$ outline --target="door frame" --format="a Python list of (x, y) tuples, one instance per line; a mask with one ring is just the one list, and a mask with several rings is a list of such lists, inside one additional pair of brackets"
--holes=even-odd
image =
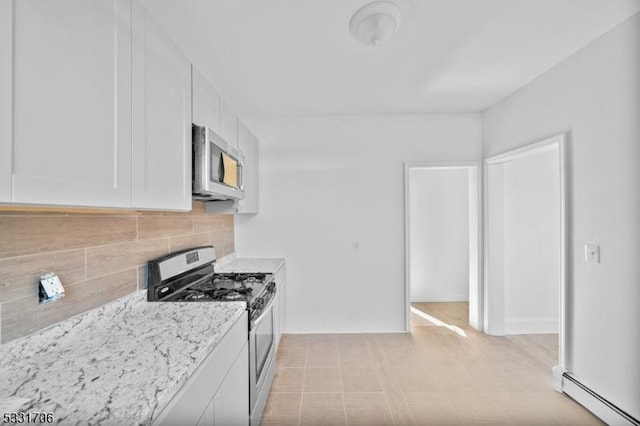
[(484, 264), (483, 259), (483, 236), (482, 215), (483, 211), (482, 204), (482, 161), (452, 162), (404, 161), (405, 218), (405, 332), (411, 332), (410, 299), (410, 248), (409, 239), (411, 230), (409, 205), (410, 199), (410, 170), (415, 169), (463, 169), (468, 170), (469, 212), (469, 322), (472, 327), (478, 330), (483, 330), (484, 308), (484, 301), (482, 277)]
[(492, 165), (503, 164), (529, 155), (542, 148), (553, 146), (557, 146), (558, 154), (560, 185), (560, 233), (559, 314), (559, 336), (558, 371), (565, 371), (567, 364), (567, 344), (568, 338), (567, 319), (568, 311), (567, 307), (569, 258), (569, 218), (568, 213), (569, 205), (568, 182), (567, 145), (568, 133), (562, 133), (536, 142), (489, 157), (484, 159), (483, 178), (484, 209), (483, 213), (484, 221), (483, 225), (484, 241), (484, 302), (483, 331), (488, 334), (488, 329), (490, 325), (489, 314), (491, 307), (488, 301), (490, 285), (488, 262), (490, 258), (489, 241), (489, 183), (488, 179), (489, 169)]

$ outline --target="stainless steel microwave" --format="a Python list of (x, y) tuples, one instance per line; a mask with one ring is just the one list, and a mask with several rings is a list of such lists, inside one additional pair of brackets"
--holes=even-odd
[(201, 126), (193, 125), (192, 130), (192, 149), (193, 161), (192, 186), (193, 198), (200, 200), (238, 200), (244, 198), (244, 190), (243, 157), (237, 149), (229, 145), (226, 141), (210, 128)]

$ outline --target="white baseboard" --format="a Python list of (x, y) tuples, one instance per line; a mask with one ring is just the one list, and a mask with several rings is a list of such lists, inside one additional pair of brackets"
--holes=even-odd
[(562, 378), (562, 391), (589, 410), (607, 424), (613, 426), (619, 426), (640, 425), (640, 420), (635, 419), (593, 391), (582, 384), (576, 379), (565, 373)]
[(559, 332), (559, 324), (558, 320), (539, 318), (527, 318), (529, 319), (507, 320), (505, 322), (504, 334), (507, 335), (530, 334), (555, 334)]
[(281, 334), (292, 334), (296, 335), (301, 334), (316, 334), (320, 335), (327, 334), (333, 334), (337, 335), (346, 334), (375, 334), (384, 333), (388, 334), (401, 333), (409, 333), (405, 330), (364, 330), (360, 331), (358, 330), (348, 331), (340, 330), (342, 331), (328, 330), (283, 330)]
[(412, 303), (414, 302), (418, 303), (423, 302), (423, 303), (434, 302), (468, 302), (469, 300), (468, 295), (444, 295), (446, 296), (428, 297), (412, 296), (410, 299)]

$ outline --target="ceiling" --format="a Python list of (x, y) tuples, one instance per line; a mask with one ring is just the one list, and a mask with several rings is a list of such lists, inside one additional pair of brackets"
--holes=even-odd
[(148, 8), (233, 108), (244, 118), (296, 117), (332, 115), (467, 112), (482, 111), (510, 94), (640, 10), (640, 0), (395, 0), (402, 12), (402, 22), (397, 33), (378, 47), (367, 47), (354, 40), (348, 31), (351, 15), (368, 0), (144, 0)]

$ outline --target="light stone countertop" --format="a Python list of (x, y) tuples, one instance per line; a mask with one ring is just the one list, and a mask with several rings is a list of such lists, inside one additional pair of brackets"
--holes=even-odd
[(275, 274), (285, 263), (284, 258), (237, 258), (229, 256), (221, 259), (215, 264), (214, 269), (216, 273), (271, 273)]
[(140, 291), (98, 308), (72, 318), (26, 337), (0, 345), (0, 398), (26, 398), (31, 400), (20, 408), (24, 411), (52, 412), (60, 424), (93, 424), (98, 425), (148, 424), (171, 399), (235, 322), (245, 311), (245, 302), (219, 302), (199, 303), (177, 302), (146, 302), (146, 291)]

